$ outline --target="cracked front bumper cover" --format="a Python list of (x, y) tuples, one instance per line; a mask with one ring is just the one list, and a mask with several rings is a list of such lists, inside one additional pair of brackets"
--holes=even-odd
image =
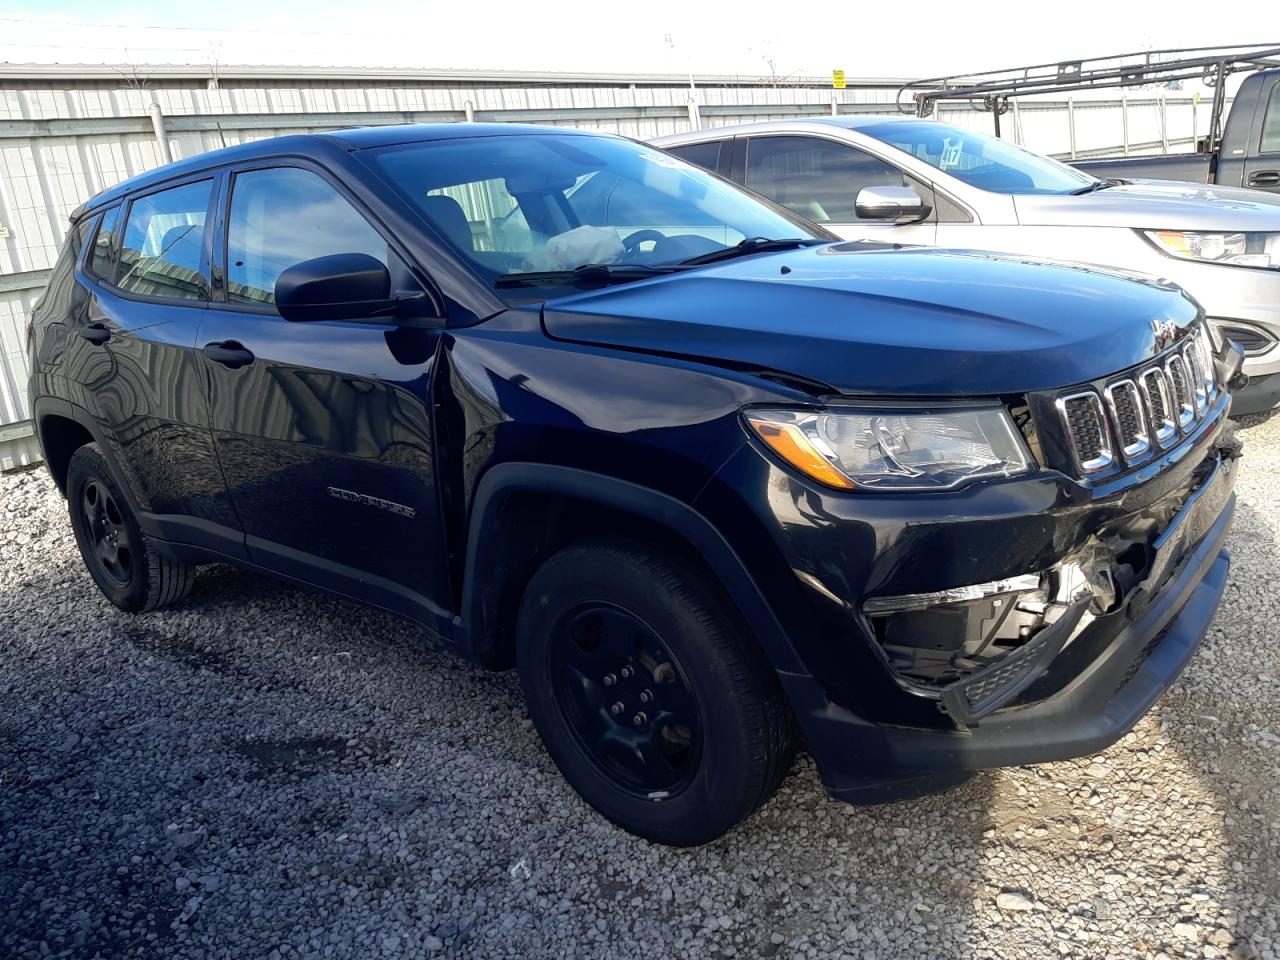
[[(1230, 559), (1223, 546), (1234, 510), (1235, 498), (1226, 482), (1219, 512), (1208, 517), (1205, 533), (1170, 567), (1157, 591), (1096, 619), (1085, 632), (1106, 637), (1100, 653), (1078, 666), (1070, 679), (1045, 698), (997, 710), (970, 731), (941, 731), (874, 723), (830, 701), (805, 678), (783, 676), (824, 781), (833, 797), (854, 802), (878, 802), (927, 792), (960, 782), (974, 770), (1066, 759), (1102, 750), (1127, 733), (1166, 689), (1173, 684), (1203, 638), (1223, 592)], [(1235, 462), (1226, 459), (1221, 467), (1229, 481)], [(1075, 642), (1060, 654), (1068, 659)]]
[[(947, 660), (937, 659), (938, 633), (923, 635), (923, 656), (931, 658), (928, 667), (948, 666), (955, 679), (932, 685), (909, 674), (898, 674), (903, 687), (918, 695), (935, 699), (961, 730), (970, 730), (987, 717), (1013, 702), (1047, 673), (1057, 657), (1096, 617), (1129, 607), (1131, 617), (1139, 615), (1161, 589), (1190, 546), (1200, 542), (1230, 497), (1232, 464), (1241, 446), (1229, 430), (1219, 441), (1219, 455), (1207, 462), (1197, 485), (1157, 527), (1149, 518), (1099, 537), (1046, 573), (928, 594), (883, 598), (868, 602), (864, 608), (874, 619), (924, 609), (959, 611), (969, 616), (973, 599), (998, 594), (1006, 612), (983, 621), (979, 653), (959, 649)], [(998, 636), (1004, 630), (1006, 646), (1011, 635), (1004, 629), (1007, 615), (1014, 610), (1047, 611), (1052, 606), (1058, 611), (1022, 645), (1001, 652)], [(1045, 598), (1045, 582), (1056, 584), (1048, 593), (1052, 602), (1026, 604), (1022, 598)], [(921, 663), (894, 663), (890, 669), (922, 672)], [(885, 650), (902, 662), (906, 648), (901, 644)], [(1138, 556), (1142, 558), (1141, 566), (1132, 565)], [(997, 652), (982, 656), (989, 647)], [(1034, 691), (1026, 699), (1039, 699)]]

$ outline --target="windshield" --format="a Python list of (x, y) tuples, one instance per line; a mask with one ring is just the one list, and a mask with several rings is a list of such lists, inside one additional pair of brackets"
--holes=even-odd
[[(700, 256), (735, 247), (752, 238), (824, 240), (833, 239), (813, 225), (698, 168), (658, 150), (620, 138), (573, 135), (516, 134), (413, 143), (368, 151), (373, 166), (411, 203), (486, 280), (510, 298), (511, 275), (569, 270), (596, 265), (618, 265), (613, 275), (632, 280)], [(531, 295), (549, 296), (545, 286)]]
[(912, 121), (908, 120), (879, 123), (858, 127), (858, 131), (907, 153), (956, 178), (979, 189), (1000, 194), (1068, 194), (1094, 183), (1095, 178), (1052, 159), (1033, 153), (1007, 141), (951, 125), (928, 120)]

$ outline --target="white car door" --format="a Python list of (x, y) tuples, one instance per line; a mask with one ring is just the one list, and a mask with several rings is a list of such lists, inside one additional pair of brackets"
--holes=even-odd
[(854, 207), (858, 192), (865, 187), (886, 186), (907, 187), (931, 193), (928, 188), (893, 165), (851, 145), (811, 134), (753, 135), (746, 142), (744, 186), (823, 226), (845, 240), (870, 240), (921, 245), (935, 245), (937, 224), (934, 217), (918, 223), (899, 224), (858, 218)]

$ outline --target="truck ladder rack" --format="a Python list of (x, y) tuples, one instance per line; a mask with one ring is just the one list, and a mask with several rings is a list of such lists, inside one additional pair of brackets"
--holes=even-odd
[(968, 100), (973, 107), (993, 112), (998, 136), (1000, 115), (1007, 111), (1009, 98), (1027, 95), (1134, 86), (1183, 80), (1200, 80), (1214, 89), (1214, 101), (1208, 142), (1216, 143), (1220, 137), (1226, 77), (1237, 72), (1280, 66), (1280, 43), (1222, 46), (1149, 51), (923, 79), (902, 85), (897, 92), (898, 111), (931, 117), (938, 102), (946, 100)]

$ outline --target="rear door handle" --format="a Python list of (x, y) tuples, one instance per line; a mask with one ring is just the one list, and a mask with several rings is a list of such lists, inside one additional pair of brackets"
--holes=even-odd
[(254, 354), (237, 341), (232, 340), (207, 343), (203, 349), (206, 356), (212, 361), (234, 369), (248, 365), (255, 360)]
[(1248, 186), (1273, 186), (1280, 185), (1280, 171), (1259, 171), (1250, 175), (1248, 182)]
[(96, 323), (81, 327), (78, 330), (80, 336), (91, 343), (97, 345), (101, 345), (105, 343), (109, 340), (111, 335), (110, 330), (101, 323)]

